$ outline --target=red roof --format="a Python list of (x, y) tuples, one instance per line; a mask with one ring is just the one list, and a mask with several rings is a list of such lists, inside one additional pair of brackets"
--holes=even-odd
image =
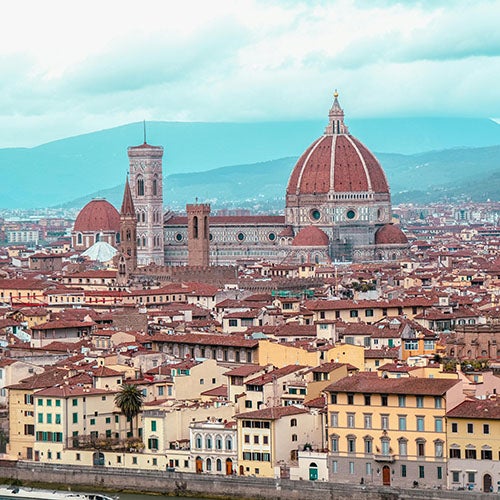
[(389, 189), (385, 175), (379, 163), (372, 153), (360, 142), (351, 135), (341, 134), (339, 135), (324, 135), (314, 142), (299, 159), (293, 170), (288, 183), (287, 194), (325, 194), (331, 192), (364, 192), (389, 193)]
[(320, 246), (324, 247), (329, 245), (329, 239), (327, 235), (319, 228), (311, 225), (301, 229), (297, 235), (293, 240), (292, 245), (295, 246)]
[(386, 224), (378, 229), (375, 235), (375, 245), (397, 244), (401, 244), (408, 245), (408, 240), (406, 236), (403, 232), (397, 225), (391, 224)]
[(103, 199), (94, 199), (89, 202), (79, 213), (75, 222), (73, 230), (77, 232), (87, 232), (110, 231), (119, 232), (120, 224), (120, 216), (116, 208), (107, 201)]

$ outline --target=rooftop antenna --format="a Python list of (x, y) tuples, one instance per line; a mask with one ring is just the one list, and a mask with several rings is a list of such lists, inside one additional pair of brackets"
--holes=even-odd
[(146, 144), (147, 143), (146, 138), (146, 123), (144, 119), (143, 124), (143, 130), (144, 140), (144, 144)]

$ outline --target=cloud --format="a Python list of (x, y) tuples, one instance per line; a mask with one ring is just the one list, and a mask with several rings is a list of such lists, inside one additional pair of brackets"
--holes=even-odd
[(219, 121), (298, 119), (326, 117), (334, 88), (339, 88), (347, 116), (457, 115), (476, 116), (500, 116), (500, 95), (494, 83), (500, 79), (500, 32), (495, 25), (500, 16), (500, 2), (485, 0), (469, 1), (370, 1), (350, 0), (320, 1), (250, 0), (207, 2), (188, 0), (174, 3), (155, 0), (145, 0), (141, 5), (127, 0), (89, 1), (84, 3), (49, 0), (45, 2), (10, 3), (5, 6), (5, 18), (13, 19), (0, 34), (0, 127), (3, 145), (27, 145), (143, 119)]

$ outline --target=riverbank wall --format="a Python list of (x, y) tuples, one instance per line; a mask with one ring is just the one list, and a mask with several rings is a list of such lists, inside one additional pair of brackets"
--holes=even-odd
[(313, 481), (295, 481), (280, 479), (234, 476), (224, 476), (153, 471), (145, 471), (92, 467), (81, 467), (23, 462), (1, 462), (0, 467), (0, 477), (3, 483), (30, 485), (36, 484), (78, 490), (90, 489), (102, 491), (153, 493), (171, 496), (248, 500), (339, 500), (343, 499), (360, 500), (462, 500), (469, 499), (481, 500), (492, 499), (498, 495), (488, 493), (427, 489), (423, 488), (405, 489)]

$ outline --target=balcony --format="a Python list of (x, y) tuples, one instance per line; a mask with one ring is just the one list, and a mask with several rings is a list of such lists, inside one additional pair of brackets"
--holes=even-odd
[(395, 455), (391, 454), (374, 454), (373, 457), (373, 459), (377, 462), (393, 463), (395, 460)]

